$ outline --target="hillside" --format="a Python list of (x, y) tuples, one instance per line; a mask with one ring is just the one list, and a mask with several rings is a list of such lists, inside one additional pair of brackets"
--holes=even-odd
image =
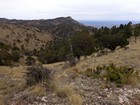
[(17, 20), (15, 19), (11, 20), (3, 18), (0, 18), (0, 41), (6, 44), (12, 45), (16, 45), (17, 47), (21, 48), (21, 46), (25, 46), (23, 47), (28, 50), (38, 49), (42, 47), (42, 46), (47, 44), (48, 41), (60, 38), (65, 38), (69, 35), (73, 34), (74, 32), (79, 31), (85, 29), (89, 30), (90, 31), (94, 27), (87, 27), (80, 23), (70, 17), (60, 17), (55, 19), (51, 19), (43, 20), (44, 19), (38, 20)]
[(140, 37), (138, 37), (138, 39), (136, 43), (135, 44), (135, 40), (133, 36), (132, 38), (129, 39), (130, 44), (128, 45), (124, 48), (119, 48), (118, 46), (117, 50), (113, 51), (114, 52), (110, 51), (108, 52), (110, 53), (105, 53), (98, 56), (98, 53), (95, 53), (88, 57), (88, 59), (87, 59), (83, 57), (82, 60), (84, 61), (80, 61), (78, 66), (82, 67), (81, 70), (83, 67), (86, 68), (90, 67), (94, 68), (100, 64), (100, 65), (104, 64), (108, 64), (113, 63), (117, 65), (125, 65), (135, 68), (137, 70), (139, 70), (140, 66), (140, 45), (139, 47), (140, 41)]
[(99, 65), (105, 64), (107, 65), (113, 63), (117, 65), (118, 66), (122, 65), (123, 66), (125, 65), (129, 67), (133, 67), (136, 71), (139, 71), (140, 65), (140, 39), (139, 37), (136, 43), (134, 42), (134, 38), (129, 39), (130, 43), (125, 49), (123, 48), (119, 48), (113, 52), (112, 51), (106, 54), (101, 55), (97, 57), (97, 53), (92, 54), (94, 55), (89, 56), (86, 58), (81, 58), (77, 65), (73, 67), (69, 67), (67, 63), (68, 62), (63, 62), (51, 64), (43, 65), (45, 67), (50, 68), (53, 73), (53, 77), (50, 82), (51, 82), (51, 88), (46, 84), (38, 84), (34, 86), (28, 87), (26, 87), (25, 82), (25, 74), (27, 71), (27, 67), (23, 66), (15, 67), (12, 68), (8, 67), (0, 67), (0, 84), (1, 104), (4, 100), (5, 101), (10, 105), (16, 105), (20, 104), (21, 105), (25, 105), (29, 104), (36, 105), (40, 104), (41, 105), (52, 105), (56, 104), (63, 105), (139, 105), (140, 101), (140, 86), (139, 84), (135, 86), (127, 85), (122, 86), (124, 87), (116, 87), (116, 85), (103, 81), (105, 80), (99, 79), (95, 79), (87, 76), (83, 74), (88, 68), (94, 68), (98, 66)]
[(52, 40), (53, 38), (53, 36), (52, 35), (47, 33), (44, 31), (37, 28), (25, 26), (16, 25), (6, 24), (0, 24), (0, 42), (6, 44), (7, 44), (11, 46), (16, 46), (20, 48), (28, 49), (29, 50), (38, 49), (42, 47), (44, 44), (45, 46), (47, 42)]
[(0, 20), (0, 89), (0, 105), (139, 105), (140, 101), (140, 79), (139, 75), (140, 71), (140, 45), (139, 47), (140, 41), (140, 25), (133, 26), (131, 22), (125, 25), (121, 25), (118, 27), (115, 26), (110, 29), (106, 27), (103, 27), (99, 29), (92, 27), (88, 27), (81, 24), (76, 21), (70, 17), (60, 17), (60, 18), (45, 20), (10, 20), (2, 18)]

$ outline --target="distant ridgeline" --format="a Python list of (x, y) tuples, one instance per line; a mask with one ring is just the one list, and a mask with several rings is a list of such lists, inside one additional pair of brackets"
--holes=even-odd
[[(11, 65), (15, 63), (15, 62), (19, 62), (19, 59), (23, 58), (25, 55), (27, 58), (24, 62), (29, 65), (33, 64), (37, 61), (36, 60), (41, 62), (44, 63), (50, 63), (71, 60), (70, 58), (80, 58), (80, 56), (86, 56), (98, 51), (103, 50), (106, 48), (111, 50), (115, 50), (117, 46), (124, 47), (129, 44), (128, 40), (131, 36), (135, 36), (135, 42), (140, 33), (140, 25), (134, 25), (130, 22), (124, 25), (120, 24), (118, 27), (114, 26), (110, 28), (105, 27), (97, 28), (90, 26), (86, 26), (73, 19), (70, 17), (59, 17), (59, 18), (44, 20), (43, 19), (39, 20), (10, 20), (3, 18), (0, 19), (0, 65)], [(33, 58), (36, 57), (36, 59)]]

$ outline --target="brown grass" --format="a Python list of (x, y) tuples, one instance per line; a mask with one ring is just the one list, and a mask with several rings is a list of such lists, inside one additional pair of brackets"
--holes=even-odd
[(56, 95), (63, 98), (63, 97), (67, 97), (68, 98), (70, 103), (72, 104), (70, 105), (82, 105), (82, 100), (81, 96), (77, 93), (75, 91), (71, 86), (67, 85), (64, 85), (60, 86), (62, 85), (59, 85), (55, 86), (55, 87), (54, 91)]
[(6, 101), (13, 97), (14, 94), (17, 93), (25, 88), (25, 86), (24, 73), (26, 69), (25, 68), (20, 66), (21, 67), (12, 67), (14, 68), (4, 66), (0, 66), (0, 96), (1, 94), (0, 99), (0, 105), (2, 105), (2, 101), (3, 103), (8, 102)]
[(57, 96), (62, 98), (67, 97), (71, 105), (82, 105), (82, 99), (80, 95), (71, 87), (73, 86), (63, 84), (62, 82), (61, 84), (61, 79), (65, 79), (63, 78), (66, 77), (68, 72), (62, 72), (61, 74), (57, 74), (55, 75), (53, 80), (51, 86), (53, 90)]
[[(38, 31), (39, 29), (37, 28), (25, 26), (19, 26), (7, 24), (1, 24), (0, 27), (1, 38), (0, 41), (1, 41), (9, 45), (13, 45), (13, 43), (15, 43), (17, 47), (18, 46), (20, 49), (22, 44), (23, 44), (25, 49), (32, 50), (36, 48), (37, 49), (41, 48), (42, 45), (45, 45), (45, 43), (53, 39), (53, 37), (49, 34), (43, 31)], [(8, 34), (8, 38), (7, 36)]]
[[(132, 44), (128, 45), (129, 48), (127, 50), (123, 49), (118, 49), (117, 51), (109, 53), (106, 55), (105, 55), (98, 57), (95, 56), (89, 57), (87, 59), (79, 61), (79, 62), (76, 66), (71, 68), (67, 68), (67, 70), (66, 71), (62, 70), (64, 66), (64, 62), (56, 63), (54, 64), (44, 65), (44, 67), (48, 66), (47, 67), (53, 70), (56, 69), (60, 70), (54, 77), (51, 85), (56, 95), (60, 97), (67, 97), (71, 105), (82, 105), (82, 99), (78, 92), (74, 90), (72, 86), (61, 83), (61, 80), (68, 76), (70, 72), (76, 73), (76, 76), (78, 76), (78, 74), (84, 71), (88, 68), (95, 68), (99, 65), (114, 63), (116, 65), (123, 66), (125, 65), (134, 67), (137, 70), (139, 70), (140, 66), (140, 38), (138, 38), (137, 43), (134, 43), (133, 38), (132, 38), (130, 43)], [(24, 89), (25, 84), (25, 80), (24, 76), (26, 71), (26, 67), (21, 66), (12, 68), (10, 67), (0, 66), (0, 94), (2, 94), (2, 98), (0, 95), (0, 105), (3, 105), (5, 101), (11, 97), (12, 97), (14, 92), (18, 92)], [(43, 87), (39, 84), (39, 85), (33, 87), (29, 89), (29, 95), (33, 96), (33, 95), (37, 96), (38, 95), (44, 95), (45, 91)], [(137, 82), (134, 75), (134, 77), (130, 78), (130, 82)]]
[(75, 69), (76, 67), (80, 72), (81, 70), (81, 72), (86, 70), (88, 68), (95, 68), (99, 65), (108, 64), (114, 63), (116, 65), (120, 66), (124, 66), (124, 65), (133, 67), (137, 70), (140, 70), (139, 67), (140, 69), (140, 64), (139, 66), (140, 62), (140, 36), (135, 44), (134, 39), (135, 38), (131, 38), (130, 40), (130, 44), (127, 46), (130, 47), (126, 50), (122, 48), (121, 49), (117, 49), (115, 52), (111, 52), (106, 55), (100, 56), (101, 57), (93, 56), (94, 55), (93, 53), (92, 57), (87, 57), (87, 59), (79, 61), (80, 62), (76, 65)]
[(46, 91), (45, 93), (45, 88), (44, 88), (39, 84), (37, 85), (32, 87), (32, 90), (30, 91), (30, 95), (41, 96), (45, 95)]

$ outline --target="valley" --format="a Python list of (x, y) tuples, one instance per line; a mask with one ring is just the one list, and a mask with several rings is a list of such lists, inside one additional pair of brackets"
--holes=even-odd
[(133, 24), (130, 22), (124, 25), (122, 23), (119, 27), (113, 26), (112, 28), (102, 27), (98, 29), (94, 27), (90, 26), (86, 26), (73, 19), (70, 17), (58, 17), (60, 18), (51, 19), (43, 20), (45, 19), (35, 20), (17, 20), (13, 19), (11, 20), (3, 18), (0, 19), (0, 105), (139, 105), (140, 101), (140, 45), (140, 24)]

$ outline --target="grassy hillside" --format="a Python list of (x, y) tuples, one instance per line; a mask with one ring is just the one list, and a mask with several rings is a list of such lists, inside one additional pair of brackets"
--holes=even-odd
[(40, 49), (44, 44), (45, 46), (47, 42), (52, 40), (53, 38), (53, 36), (52, 36), (46, 32), (41, 30), (37, 28), (25, 26), (18, 25), (6, 24), (0, 24), (0, 42), (2, 42), (11, 46), (16, 46), (20, 48), (25, 47), (23, 48), (27, 50)]
[(103, 27), (99, 29), (92, 27), (87, 27), (79, 23), (70, 17), (60, 17), (60, 18), (45, 20), (16, 20), (0, 19), (0, 88), (0, 105), (70, 105), (139, 105), (140, 101), (140, 68), (140, 36), (140, 25), (134, 27), (130, 21), (127, 25), (122, 25), (122, 24), (118, 27), (114, 26), (110, 29), (106, 27)]
[(67, 62), (61, 62), (52, 64), (42, 65), (46, 68), (48, 68), (52, 71), (53, 75), (49, 80), (50, 82), (45, 81), (32, 86), (31, 87), (26, 85), (26, 77), (27, 67), (23, 66), (16, 67), (10, 68), (11, 67), (0, 66), (0, 104), (2, 105), (6, 103), (10, 105), (14, 104), (15, 105), (26, 105), (30, 103), (30, 104), (35, 105), (41, 104), (52, 105), (56, 104), (63, 105), (105, 105), (139, 105), (140, 101), (140, 91), (139, 82), (138, 84), (134, 86), (130, 85), (125, 85), (121, 87), (117, 87), (114, 83), (107, 82), (104, 80), (95, 78), (87, 77), (84, 73), (88, 68), (92, 68), (93, 69), (97, 67), (99, 65), (105, 64), (106, 65), (113, 63), (118, 66), (122, 66), (126, 65), (126, 66), (134, 68), (137, 71), (139, 71), (140, 65), (140, 39), (138, 36), (136, 44), (134, 38), (130, 38), (130, 44), (124, 48), (118, 48), (117, 50), (108, 52), (109, 53), (100, 54), (94, 53), (93, 55), (89, 56), (86, 58), (82, 57), (78, 62), (76, 66), (70, 68)]
[(135, 44), (135, 40), (134, 38), (130, 38), (129, 41), (131, 43), (124, 48), (119, 48), (118, 46), (117, 50), (113, 51), (109, 51), (109, 52), (105, 54), (105, 53), (102, 54), (98, 53), (94, 53), (93, 55), (86, 57), (89, 59), (87, 59), (83, 57), (80, 59), (84, 59), (78, 63), (77, 67), (82, 69), (83, 67), (85, 68), (89, 67), (93, 67), (93, 68), (99, 65), (100, 63), (100, 65), (104, 64), (108, 64), (113, 63), (117, 65), (125, 65), (130, 66), (138, 70), (139, 70), (140, 66), (139, 64), (140, 64), (140, 37), (138, 37), (138, 39), (136, 43)]
[(58, 17), (60, 18), (51, 19), (29, 20), (18, 20), (14, 19), (10, 20), (11, 19), (0, 18), (0, 43), (2, 43), (11, 47), (15, 47), (15, 46), (23, 50), (23, 49), (27, 51), (31, 51), (35, 49), (38, 50), (45, 47), (48, 43), (50, 41), (58, 40), (65, 38), (63, 39), (67, 39), (69, 36), (78, 31), (85, 30), (87, 30), (93, 33), (94, 27), (88, 27), (78, 22), (70, 17)]

